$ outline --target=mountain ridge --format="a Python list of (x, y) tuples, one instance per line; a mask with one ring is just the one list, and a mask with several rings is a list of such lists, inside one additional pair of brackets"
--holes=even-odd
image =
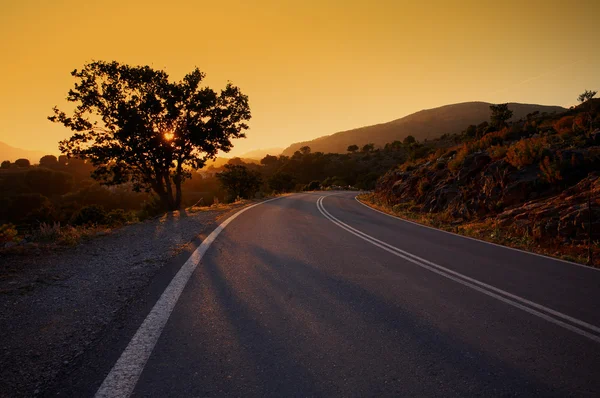
[(0, 141), (0, 161), (8, 160), (12, 162), (20, 158), (24, 158), (29, 160), (33, 164), (38, 163), (41, 157), (47, 154), (42, 151), (34, 150), (30, 150), (14, 147), (5, 143)]
[[(314, 151), (344, 153), (349, 145), (356, 145), (361, 146), (368, 143), (374, 143), (377, 147), (396, 140), (402, 140), (409, 135), (413, 135), (418, 141), (437, 138), (446, 133), (453, 134), (461, 131), (471, 124), (478, 124), (489, 120), (489, 107), (491, 103), (480, 101), (473, 101), (446, 105), (435, 108), (424, 109), (391, 121), (338, 132), (310, 140), (294, 143), (287, 147), (281, 154), (289, 156), (303, 146), (309, 146)], [(517, 103), (511, 101), (508, 105), (514, 114), (512, 120), (518, 120), (535, 111), (542, 113), (563, 112), (568, 109), (559, 106)]]

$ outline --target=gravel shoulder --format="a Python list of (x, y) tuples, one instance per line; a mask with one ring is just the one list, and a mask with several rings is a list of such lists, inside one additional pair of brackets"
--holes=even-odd
[(232, 206), (200, 211), (166, 215), (160, 218), (126, 226), (64, 251), (46, 254), (17, 255), (0, 257), (0, 267), (21, 270), (18, 277), (0, 281), (0, 327), (2, 333), (0, 363), (0, 396), (30, 396), (43, 393), (47, 386), (101, 339), (103, 330), (131, 305), (163, 266), (193, 245), (192, 240), (212, 230), (224, 217), (244, 206), (237, 204)]

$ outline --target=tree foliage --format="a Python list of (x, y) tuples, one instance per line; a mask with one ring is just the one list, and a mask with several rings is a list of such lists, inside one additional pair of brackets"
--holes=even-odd
[(506, 126), (506, 122), (513, 116), (513, 112), (508, 108), (508, 104), (498, 104), (496, 105), (490, 105), (490, 109), (491, 113), (490, 120), (492, 126), (499, 128)]
[(40, 166), (47, 167), (53, 167), (57, 165), (58, 165), (58, 160), (56, 156), (52, 155), (46, 155), (41, 158), (39, 162)]
[(4, 160), (6, 161), (2, 161), (1, 165), (0, 163), (0, 168), (3, 169), (10, 169), (11, 165), (11, 162), (8, 160)]
[(24, 168), (30, 167), (30, 162), (28, 159), (20, 158), (22, 159), (17, 159), (14, 163), (17, 167)]
[(228, 193), (231, 199), (234, 199), (238, 197), (245, 198), (251, 198), (258, 190), (262, 182), (261, 175), (257, 171), (249, 170), (246, 166), (227, 164), (224, 167), (225, 170), (217, 175), (223, 187)]
[(190, 177), (190, 170), (202, 168), (207, 160), (215, 158), (218, 151), (228, 152), (232, 146), (231, 139), (246, 137), (243, 131), (249, 128), (245, 122), (251, 117), (247, 96), (230, 83), (219, 93), (201, 85), (205, 74), (196, 68), (180, 81), (171, 83), (166, 72), (146, 66), (133, 66), (112, 62), (98, 62), (87, 63), (82, 69), (71, 72), (76, 81), (66, 100), (76, 104), (71, 116), (55, 107), (54, 114), (48, 119), (62, 124), (74, 131), (72, 137), (60, 143), (61, 152), (69, 156), (90, 160), (95, 168), (93, 176), (104, 183), (111, 185), (131, 182), (135, 190), (153, 190), (159, 197), (165, 208), (172, 210), (180, 208), (182, 197), (181, 185), (183, 181)]
[(578, 100), (580, 103), (584, 103), (592, 99), (597, 93), (597, 91), (587, 90), (585, 90), (584, 93), (583, 93), (578, 96)]
[(415, 144), (416, 142), (415, 136), (409, 135), (408, 136), (404, 138), (403, 143), (404, 145), (408, 145)]
[(360, 148), (356, 145), (351, 145), (347, 147), (347, 151), (351, 153), (354, 153), (358, 151), (359, 149)]

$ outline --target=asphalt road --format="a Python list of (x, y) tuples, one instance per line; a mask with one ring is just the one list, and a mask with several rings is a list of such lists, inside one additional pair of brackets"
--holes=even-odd
[[(221, 231), (187, 281), (162, 330), (158, 329), (156, 344), (151, 344), (147, 360), (130, 354), (126, 368), (139, 367), (141, 373), (128, 380), (134, 397), (249, 396), (600, 396), (600, 271), (481, 242), (409, 223), (377, 212), (355, 201), (353, 192), (331, 193), (299, 194), (261, 204), (239, 215)], [(111, 368), (89, 382), (95, 392)]]

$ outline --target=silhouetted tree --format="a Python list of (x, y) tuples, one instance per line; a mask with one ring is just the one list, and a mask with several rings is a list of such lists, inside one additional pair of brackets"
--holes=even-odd
[(597, 93), (597, 91), (585, 90), (584, 93), (583, 93), (578, 96), (578, 100), (580, 103), (584, 103), (592, 99)]
[(368, 143), (370, 144), (365, 144), (362, 148), (362, 152), (368, 153), (373, 151), (375, 146), (373, 143)]
[(182, 199), (181, 183), (190, 176), (190, 171), (204, 166), (207, 160), (215, 158), (218, 151), (228, 152), (232, 146), (231, 139), (245, 137), (243, 130), (249, 128), (245, 122), (251, 118), (247, 97), (236, 87), (229, 83), (219, 94), (209, 88), (200, 86), (206, 75), (196, 68), (179, 82), (170, 82), (167, 73), (147, 66), (131, 66), (117, 63), (100, 61), (85, 65), (83, 69), (71, 73), (78, 80), (66, 99), (78, 105), (70, 116), (56, 108), (50, 120), (64, 125), (75, 132), (72, 137), (60, 143), (60, 149), (64, 154), (90, 160), (96, 168), (93, 177), (109, 185), (131, 181), (135, 190), (153, 190), (159, 197), (164, 207), (170, 210), (179, 209)]
[(508, 108), (508, 104), (499, 104), (495, 105), (491, 104), (490, 107), (491, 114), (490, 121), (492, 126), (496, 128), (500, 128), (506, 126), (506, 122), (513, 116), (513, 112)]
[(262, 165), (269, 166), (277, 163), (278, 162), (278, 158), (275, 156), (270, 155), (266, 155), (260, 162)]
[(65, 155), (61, 155), (58, 157), (58, 161), (59, 165), (64, 166), (66, 166), (68, 162), (68, 157)]
[(307, 155), (311, 153), (311, 148), (308, 146), (304, 146), (300, 148), (300, 153), (303, 155)]
[(52, 155), (46, 155), (41, 158), (39, 162), (40, 166), (47, 167), (53, 167), (57, 165), (58, 165), (58, 160), (56, 156)]
[(30, 162), (28, 159), (20, 158), (22, 159), (17, 159), (14, 163), (17, 167), (24, 168), (30, 167)]
[(417, 143), (416, 142), (415, 136), (409, 135), (403, 140), (403, 144), (405, 145), (409, 145)]
[(278, 192), (288, 192), (294, 189), (295, 185), (295, 181), (294, 177), (290, 173), (282, 172), (276, 172), (269, 180), (268, 182), (271, 189)]
[(224, 167), (224, 171), (216, 175), (223, 187), (229, 194), (231, 199), (234, 199), (238, 197), (249, 198), (257, 192), (262, 182), (261, 176), (258, 172), (252, 171), (246, 167), (241, 165), (236, 165), (226, 164)]
[(354, 153), (358, 151), (359, 149), (360, 148), (356, 145), (351, 145), (347, 147), (347, 151), (351, 153)]
[(9, 169), (11, 165), (11, 162), (8, 160), (3, 161), (0, 165), (0, 168), (3, 169)]

